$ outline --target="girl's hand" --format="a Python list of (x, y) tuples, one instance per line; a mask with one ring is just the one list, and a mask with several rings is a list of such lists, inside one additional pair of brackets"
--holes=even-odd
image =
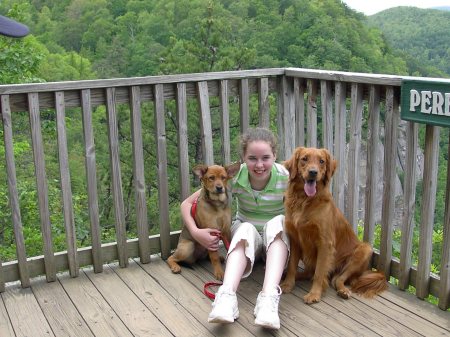
[(196, 233), (191, 233), (193, 237), (197, 242), (208, 250), (213, 251), (217, 251), (219, 247), (220, 236), (221, 232), (220, 231), (216, 229), (206, 228), (196, 228), (198, 229), (194, 232)]

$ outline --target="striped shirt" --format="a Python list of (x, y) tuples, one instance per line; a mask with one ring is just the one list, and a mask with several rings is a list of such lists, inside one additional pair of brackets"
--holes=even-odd
[(231, 189), (233, 196), (237, 201), (237, 208), (236, 219), (242, 222), (249, 222), (253, 224), (259, 232), (262, 232), (265, 223), (277, 215), (284, 214), (284, 207), (283, 198), (287, 185), (289, 173), (283, 165), (276, 163), (273, 164), (270, 179), (263, 191), (254, 191), (250, 185), (248, 169), (246, 163), (242, 164), (239, 172), (233, 179), (231, 183)]

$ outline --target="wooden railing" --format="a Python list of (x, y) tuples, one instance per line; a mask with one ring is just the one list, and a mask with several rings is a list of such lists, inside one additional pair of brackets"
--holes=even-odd
[[(398, 280), (398, 287), (405, 290), (411, 285), (416, 288), (416, 296), (423, 299), (430, 294), (437, 296), (441, 310), (450, 307), (450, 243), (449, 186), (446, 191), (442, 257), (439, 276), (432, 274), (430, 270), (438, 164), (440, 127), (426, 126), (422, 195), (418, 261), (417, 266), (411, 262), (417, 177), (418, 124), (406, 121), (406, 137), (403, 188), (399, 196), (395, 192), (398, 166), (399, 112), (401, 77), (394, 76), (287, 68), (118, 79), (0, 86), (1, 108), (8, 192), (16, 245), (16, 260), (0, 263), (0, 291), (4, 290), (5, 282), (20, 280), (23, 287), (29, 286), (31, 277), (45, 274), (48, 281), (55, 281), (57, 271), (69, 270), (71, 277), (77, 277), (80, 266), (93, 265), (95, 271), (100, 273), (105, 262), (117, 259), (121, 267), (126, 267), (129, 257), (139, 257), (143, 263), (148, 263), (150, 254), (159, 253), (166, 259), (176, 244), (179, 231), (170, 232), (168, 179), (179, 179), (179, 201), (191, 193), (190, 171), (193, 162), (188, 151), (188, 105), (193, 99), (198, 106), (202, 152), (199, 157), (205, 164), (228, 163), (234, 160), (231, 149), (230, 102), (237, 102), (240, 132), (255, 124), (267, 127), (276, 126), (279, 142), (278, 161), (288, 158), (296, 146), (327, 147), (339, 161), (339, 168), (334, 176), (332, 189), (337, 205), (342, 209), (355, 230), (361, 225), (364, 241), (374, 242), (376, 224), (381, 226), (380, 244), (373, 259), (373, 266)], [(30, 124), (40, 222), (43, 240), (43, 256), (27, 256), (19, 201), (13, 144), (12, 117), (14, 113), (28, 111)], [(78, 107), (82, 111), (84, 147), (91, 247), (77, 247), (73, 210), (70, 172), (65, 121), (65, 110)], [(55, 112), (56, 117), (61, 196), (67, 251), (54, 253), (49, 210), (44, 148), (40, 114), (45, 108)], [(114, 222), (116, 242), (102, 244), (97, 185), (95, 137), (92, 120), (92, 110), (100, 106), (106, 107)], [(121, 105), (129, 106), (132, 143), (134, 191), (137, 237), (127, 239), (121, 169), (117, 108)], [(143, 130), (141, 122), (142, 105), (149, 102), (154, 106), (154, 140), (156, 144), (156, 167), (144, 167)], [(170, 100), (176, 107), (178, 177), (168, 177), (168, 160), (166, 126), (167, 105)], [(400, 259), (393, 257), (393, 235), (398, 198), (402, 201)], [(156, 170), (158, 203), (148, 205), (144, 170)], [(149, 209), (157, 209), (159, 216), (159, 235), (149, 236), (147, 218)], [(212, 125), (213, 108), (219, 111), (219, 132), (214, 131)], [(220, 141), (221, 150), (214, 150), (214, 140)], [(377, 207), (381, 209), (381, 218), (376, 215)], [(378, 194), (376, 189), (382, 182), (383, 187)]]

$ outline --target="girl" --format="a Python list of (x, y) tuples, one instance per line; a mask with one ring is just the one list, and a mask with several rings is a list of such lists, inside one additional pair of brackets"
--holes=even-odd
[[(281, 291), (279, 285), (289, 252), (289, 242), (283, 228), (284, 224), (284, 212), (283, 197), (287, 184), (289, 172), (281, 165), (275, 162), (276, 158), (276, 139), (272, 132), (264, 128), (251, 128), (241, 138), (241, 157), (244, 161), (239, 172), (230, 183), (232, 193), (237, 199), (237, 209), (236, 218), (232, 225), (232, 238), (227, 256), (223, 285), (218, 290), (207, 322), (220, 323), (230, 323), (237, 319), (239, 314), (236, 292), (241, 279), (250, 276), (255, 260), (266, 254), (266, 264), (264, 281), (262, 290), (258, 295), (254, 312), (256, 324), (267, 328), (280, 329), (280, 322), (278, 312), (278, 307)], [(181, 203), (181, 213), (186, 226), (195, 240), (209, 250), (217, 250), (219, 246), (219, 231), (212, 229), (198, 229), (190, 213), (191, 206), (198, 196), (198, 190)]]

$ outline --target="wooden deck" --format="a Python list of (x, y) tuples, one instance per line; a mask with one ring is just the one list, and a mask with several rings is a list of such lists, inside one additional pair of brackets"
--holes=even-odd
[(450, 313), (418, 299), (393, 287), (381, 296), (373, 300), (364, 299), (356, 296), (347, 301), (337, 297), (334, 291), (329, 290), (320, 303), (312, 305), (303, 304), (302, 298), (310, 284), (299, 283), (292, 294), (283, 294), (280, 303), (281, 330), (275, 331), (265, 330), (254, 325), (253, 308), (263, 277), (263, 266), (258, 263), (252, 276), (242, 282), (238, 293), (240, 316), (236, 323), (227, 325), (207, 324), (207, 318), (212, 302), (202, 292), (204, 282), (213, 280), (208, 261), (200, 263), (191, 268), (184, 268), (180, 275), (172, 274), (164, 261), (153, 255), (149, 264), (142, 264), (137, 260), (130, 260), (129, 268), (121, 268), (116, 264), (106, 265), (103, 273), (95, 274), (91, 268), (82, 269), (78, 278), (71, 278), (67, 272), (58, 275), (56, 282), (47, 283), (44, 277), (33, 279), (30, 288), (21, 288), (19, 282), (8, 284), (5, 292), (1, 293), (0, 310), (0, 336), (83, 336), (272, 336), (450, 336)]

